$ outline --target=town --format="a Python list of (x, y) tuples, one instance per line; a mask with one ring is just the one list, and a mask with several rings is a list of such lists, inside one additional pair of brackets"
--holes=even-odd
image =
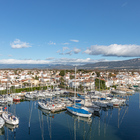
[(63, 89), (63, 91), (67, 91), (66, 90), (70, 91), (74, 90), (74, 89), (76, 85), (76, 90), (80, 92), (82, 94), (85, 90), (87, 91), (102, 90), (110, 90), (110, 91), (114, 89), (124, 87), (121, 89), (126, 89), (133, 88), (140, 85), (140, 75), (139, 71), (128, 71), (124, 70), (120, 71), (114, 70), (109, 71), (89, 70), (80, 70), (80, 69), (76, 71), (76, 76), (74, 70), (47, 70), (49, 69), (42, 70), (34, 69), (30, 70), (16, 69), (18, 70), (13, 69), (11, 70), (0, 70), (0, 93), (2, 94), (7, 92), (7, 88), (9, 93), (23, 92), (35, 90), (40, 90), (50, 88), (52, 89), (59, 88)]

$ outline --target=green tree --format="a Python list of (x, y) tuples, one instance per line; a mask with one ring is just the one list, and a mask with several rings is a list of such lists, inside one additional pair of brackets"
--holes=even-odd
[(60, 88), (64, 88), (65, 86), (64, 80), (62, 76), (60, 79), (60, 82), (59, 86)]
[(70, 79), (74, 79), (75, 77), (76, 76), (70, 75)]
[(81, 90), (79, 91), (83, 91), (83, 89), (84, 89), (82, 85), (80, 84), (78, 88)]
[(97, 77), (95, 80), (95, 88), (101, 90), (106, 89), (105, 82), (105, 81), (100, 79), (100, 81)]
[(39, 76), (38, 78), (36, 74), (34, 79), (37, 80), (39, 80)]
[(100, 77), (100, 72), (96, 71), (97, 78), (98, 77)]
[(64, 76), (65, 75), (65, 71), (63, 70), (61, 70), (59, 74), (60, 76)]

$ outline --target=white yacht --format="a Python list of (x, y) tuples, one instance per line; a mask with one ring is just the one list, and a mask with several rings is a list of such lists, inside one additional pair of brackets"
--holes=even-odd
[(2, 113), (2, 116), (6, 123), (13, 125), (18, 125), (19, 123), (19, 119), (11, 113), (5, 111), (5, 112)]

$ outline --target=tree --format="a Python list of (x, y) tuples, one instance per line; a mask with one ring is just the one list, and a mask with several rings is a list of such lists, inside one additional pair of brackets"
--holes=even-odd
[(65, 71), (63, 70), (61, 70), (59, 74), (60, 76), (64, 76), (65, 75)]
[(84, 89), (82, 85), (80, 84), (78, 88), (81, 90), (79, 91), (83, 91), (83, 89)]
[(36, 74), (34, 79), (37, 80), (39, 80), (39, 76), (38, 78)]
[(102, 89), (106, 89), (105, 82), (104, 80), (99, 80), (97, 77), (95, 80), (95, 88), (101, 90)]
[(75, 77), (76, 76), (70, 75), (70, 79), (74, 79)]
[(16, 71), (15, 69), (14, 74), (17, 75), (17, 70)]
[(63, 77), (60, 78), (60, 82), (59, 86), (60, 88), (64, 88), (65, 86)]
[(96, 71), (97, 78), (98, 77), (100, 77), (100, 72)]

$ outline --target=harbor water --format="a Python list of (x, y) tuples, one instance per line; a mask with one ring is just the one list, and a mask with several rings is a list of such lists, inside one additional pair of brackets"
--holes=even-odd
[(26, 100), (22, 102), (18, 103), (14, 103), (8, 106), (9, 111), (14, 113), (18, 116), (20, 121), (18, 126), (14, 127), (7, 124), (5, 124), (3, 128), (0, 129), (0, 140), (27, 140), (94, 140), (92, 139), (99, 140), (140, 140), (140, 93), (136, 92), (134, 95), (128, 96), (129, 104), (118, 108), (109, 108), (105, 110), (101, 110), (100, 114), (93, 114), (91, 118), (84, 118), (75, 116), (66, 111), (67, 110), (55, 113), (52, 113), (45, 110), (40, 109), (37, 104), (38, 100)]

